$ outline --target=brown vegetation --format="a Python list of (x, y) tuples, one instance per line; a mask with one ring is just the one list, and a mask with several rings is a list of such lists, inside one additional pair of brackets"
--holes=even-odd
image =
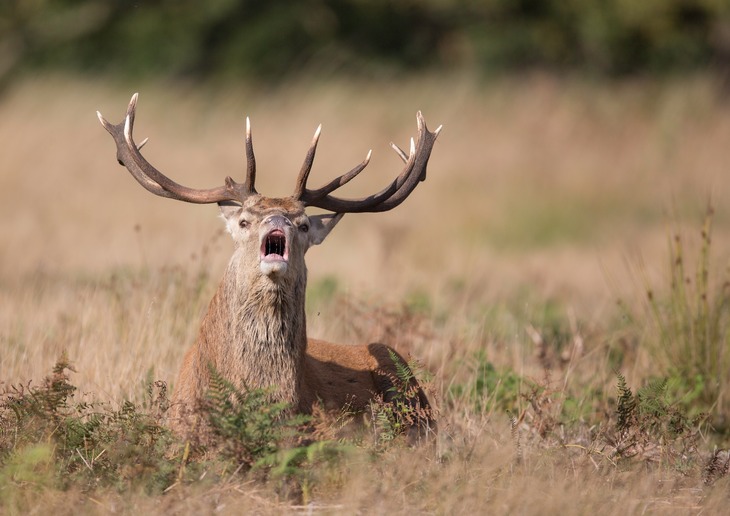
[[(420, 358), (439, 408), (440, 436), (435, 446), (412, 449), (363, 437), (334, 459), (312, 452), (298, 471), (298, 501), (329, 512), (479, 512), (490, 506), (498, 513), (621, 513), (680, 508), (686, 512), (720, 511), (727, 505), (727, 411), (690, 396), (696, 385), (679, 385), (672, 361), (654, 354), (672, 305), (667, 240), (680, 233), (686, 279), (703, 299), (694, 259), (704, 245), (700, 231), (708, 195), (714, 203), (707, 314), (713, 313), (729, 245), (727, 143), (730, 139), (730, 108), (707, 78), (684, 79), (670, 84), (638, 83), (599, 85), (541, 77), (521, 77), (483, 87), (468, 79), (365, 86), (344, 84), (298, 86), (271, 92), (145, 88), (146, 115), (135, 130), (155, 142), (145, 154), (185, 184), (201, 188), (241, 169), (241, 137), (245, 114), (256, 120), (261, 191), (286, 193), (312, 127), (322, 121), (328, 144), (320, 149), (318, 177), (326, 178), (373, 147), (372, 170), (393, 170), (384, 133), (398, 143), (411, 134), (411, 115), (419, 108), (449, 128), (436, 143), (427, 180), (399, 211), (347, 221), (329, 237), (326, 250), (311, 250), (307, 313), (309, 335), (345, 343), (400, 337), (399, 352)], [(230, 254), (215, 211), (150, 200), (133, 181), (104, 174), (127, 173), (108, 164), (113, 148), (93, 115), (95, 110), (112, 111), (132, 88), (47, 79), (13, 87), (0, 102), (0, 197), (0, 344), (3, 387), (42, 381), (65, 350), (75, 366), (69, 381), (77, 387), (75, 400), (102, 402), (117, 410), (127, 398), (142, 408), (151, 379), (172, 382)], [(215, 462), (183, 464), (184, 451), (175, 452), (163, 496), (157, 492), (127, 496), (149, 465), (124, 471), (119, 489), (73, 484), (60, 491), (51, 480), (57, 466), (42, 440), (38, 446), (21, 448), (0, 467), (0, 488), (18, 511), (41, 504), (92, 511), (254, 509), (271, 513), (293, 508), (281, 485)], [(79, 470), (91, 473), (113, 450), (108, 444), (95, 452), (72, 449)], [(346, 192), (358, 197), (391, 178), (372, 173)], [(373, 405), (373, 434), (388, 435), (376, 426), (384, 408)], [(660, 305), (646, 313), (648, 288)], [(727, 378), (712, 387), (727, 398)], [(676, 305), (694, 314), (694, 298)], [(324, 435), (336, 422), (326, 422), (317, 431)]]

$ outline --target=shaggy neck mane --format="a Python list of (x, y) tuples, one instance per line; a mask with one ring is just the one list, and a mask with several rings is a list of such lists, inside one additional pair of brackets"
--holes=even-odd
[(223, 350), (225, 357), (221, 365), (224, 375), (231, 379), (235, 378), (248, 388), (258, 388), (273, 389), (274, 397), (296, 406), (299, 401), (302, 367), (306, 345), (305, 301), (306, 273), (298, 275), (295, 281), (276, 283), (266, 277), (256, 274), (253, 280), (246, 275), (247, 271), (232, 260), (221, 284), (220, 322), (227, 328), (228, 344)]

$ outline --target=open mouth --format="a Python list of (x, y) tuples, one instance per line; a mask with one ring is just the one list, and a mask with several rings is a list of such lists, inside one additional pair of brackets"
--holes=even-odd
[(288, 257), (288, 249), (286, 243), (286, 237), (283, 231), (274, 228), (263, 240), (261, 250), (262, 259), (268, 261), (287, 261)]

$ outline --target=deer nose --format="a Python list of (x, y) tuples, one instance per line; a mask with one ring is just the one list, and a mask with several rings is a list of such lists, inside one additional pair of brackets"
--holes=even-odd
[(287, 218), (281, 215), (274, 215), (267, 217), (264, 221), (265, 224), (280, 228), (287, 227), (287, 226), (291, 227), (292, 225), (291, 221)]

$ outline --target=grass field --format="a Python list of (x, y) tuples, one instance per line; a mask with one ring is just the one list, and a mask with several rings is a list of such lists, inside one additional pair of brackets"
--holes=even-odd
[[(486, 84), (471, 78), (419, 78), (387, 85), (332, 82), (265, 89), (161, 84), (124, 85), (57, 77), (27, 80), (5, 91), (0, 102), (0, 386), (7, 391), (0, 417), (0, 512), (31, 513), (54, 507), (62, 513), (134, 511), (392, 513), (719, 513), (728, 505), (728, 479), (724, 451), (730, 444), (730, 299), (726, 271), (730, 247), (730, 102), (709, 77), (607, 84), (530, 74)], [(257, 188), (269, 196), (288, 196), (315, 127), (324, 124), (311, 183), (323, 183), (354, 166), (373, 148), (370, 168), (342, 192), (353, 197), (376, 191), (400, 171), (400, 161), (387, 146), (391, 140), (403, 146), (416, 131), (415, 112), (422, 109), (430, 128), (445, 125), (430, 161), (428, 178), (400, 208), (385, 214), (347, 215), (322, 247), (309, 251), (308, 334), (341, 342), (385, 341), (417, 361), (439, 412), (439, 434), (434, 444), (409, 449), (373, 422), (359, 439), (324, 440), (286, 470), (271, 465), (248, 469), (229, 457), (188, 458), (175, 442), (156, 449), (149, 464), (134, 454), (145, 447), (128, 436), (130, 418), (118, 417), (126, 399), (143, 420), (156, 410), (148, 389), (156, 379), (171, 385), (232, 250), (215, 207), (171, 202), (146, 193), (115, 160), (113, 142), (95, 118), (96, 109), (116, 124), (133, 92), (140, 91), (136, 137), (151, 137), (144, 155), (167, 175), (190, 187), (216, 186), (228, 175), (242, 178), (244, 116), (251, 116), (259, 172)], [(13, 386), (41, 386), (64, 352), (74, 367), (67, 382), (78, 388), (68, 405), (27, 420), (8, 408)], [(58, 443), (67, 410), (86, 422), (81, 401), (108, 415), (114, 446), (87, 439), (71, 449)], [(707, 204), (713, 205), (711, 239), (706, 220)]]

